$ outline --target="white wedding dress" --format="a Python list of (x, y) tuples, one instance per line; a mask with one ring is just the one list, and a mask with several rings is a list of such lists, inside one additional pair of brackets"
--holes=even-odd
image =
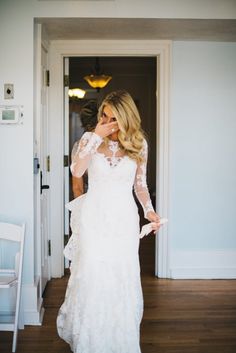
[(145, 140), (142, 151), (144, 162), (139, 164), (134, 160), (122, 154), (117, 142), (110, 140), (108, 146), (101, 153), (100, 147), (104, 139), (92, 132), (86, 132), (82, 137), (79, 144), (73, 149), (71, 170), (73, 175), (80, 177), (88, 169), (88, 192), (69, 203), (68, 208), (72, 211), (71, 218), (72, 235), (64, 251), (65, 256), (72, 260), (70, 268), (71, 272), (67, 288), (64, 302), (60, 308), (57, 318), (57, 328), (59, 336), (70, 344), (71, 350), (76, 353), (140, 353), (140, 325), (143, 313), (143, 298), (140, 275), (139, 251), (139, 220), (138, 209), (133, 196), (133, 187), (138, 199), (143, 206), (145, 217), (148, 211), (153, 210), (146, 182), (147, 144)]

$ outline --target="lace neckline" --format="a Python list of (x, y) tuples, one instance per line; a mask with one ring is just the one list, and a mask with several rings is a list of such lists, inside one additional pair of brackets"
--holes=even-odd
[(114, 159), (116, 152), (118, 152), (120, 150), (119, 143), (118, 141), (110, 140), (108, 142), (108, 147), (112, 152), (112, 156)]
[(103, 158), (108, 162), (109, 166), (113, 168), (117, 166), (122, 161), (129, 157), (127, 155), (117, 156), (116, 155), (117, 152), (121, 149), (118, 140), (110, 140), (109, 138), (107, 145), (108, 143), (108, 148), (112, 153), (112, 154), (107, 156), (105, 153), (101, 152), (96, 152), (97, 155), (102, 157)]
[(109, 139), (108, 144), (110, 146), (115, 146), (119, 145), (119, 141), (117, 140), (113, 140)]

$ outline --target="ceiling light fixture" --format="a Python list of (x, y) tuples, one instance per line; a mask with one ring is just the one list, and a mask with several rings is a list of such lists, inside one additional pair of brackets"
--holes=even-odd
[(101, 72), (101, 66), (100, 68), (99, 58), (96, 58), (95, 66), (92, 74), (85, 76), (84, 78), (91, 87), (97, 89), (97, 91), (98, 91), (106, 86), (112, 78), (112, 76), (106, 75)]
[(86, 91), (79, 88), (72, 88), (74, 89), (69, 89), (68, 94), (70, 98), (74, 98), (75, 97), (80, 99), (84, 98), (84, 97), (86, 93)]

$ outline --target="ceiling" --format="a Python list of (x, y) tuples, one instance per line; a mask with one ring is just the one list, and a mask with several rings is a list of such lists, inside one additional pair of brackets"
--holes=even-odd
[(116, 18), (38, 18), (36, 21), (43, 24), (43, 27), (47, 33), (50, 40), (65, 40), (88, 39), (138, 39), (183, 40), (224, 41), (232, 42), (236, 41), (236, 20), (194, 19), (172, 19)]

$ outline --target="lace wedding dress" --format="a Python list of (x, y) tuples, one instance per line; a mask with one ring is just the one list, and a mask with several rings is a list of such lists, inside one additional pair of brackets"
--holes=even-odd
[(71, 350), (76, 353), (140, 353), (140, 324), (143, 313), (143, 299), (140, 275), (140, 268), (138, 251), (139, 247), (139, 220), (138, 209), (133, 196), (133, 186), (138, 199), (143, 206), (145, 217), (148, 211), (153, 210), (146, 182), (147, 144), (145, 140), (142, 151), (144, 159), (143, 163), (139, 163), (124, 155), (119, 147), (118, 142), (110, 140), (108, 146), (101, 150), (103, 139), (93, 132), (85, 132), (78, 145), (73, 149), (71, 170), (73, 175), (80, 177), (88, 168), (88, 180), (89, 184), (87, 193), (77, 198), (68, 204), (68, 208), (72, 211), (71, 218), (72, 237), (64, 250), (65, 256), (72, 260), (70, 268), (71, 272), (64, 301), (58, 313), (57, 320), (57, 328), (59, 336), (70, 344)]

